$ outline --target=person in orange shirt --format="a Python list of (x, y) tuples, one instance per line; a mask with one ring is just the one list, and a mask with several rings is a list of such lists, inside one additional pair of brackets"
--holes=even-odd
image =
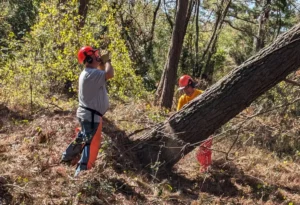
[(192, 100), (199, 95), (203, 93), (203, 91), (195, 88), (195, 83), (192, 78), (188, 75), (183, 75), (179, 80), (179, 89), (177, 90), (183, 90), (185, 94), (182, 95), (179, 99), (177, 107), (177, 111), (178, 111), (186, 104)]
[[(177, 90), (182, 90), (185, 92), (184, 93), (179, 99), (177, 107), (177, 111), (179, 111), (184, 105), (189, 103), (192, 100), (198, 96), (203, 93), (203, 91), (195, 88), (195, 83), (192, 78), (188, 75), (183, 75), (179, 80), (179, 89)], [(207, 170), (211, 163), (211, 156), (212, 154), (210, 148), (212, 144), (212, 139), (210, 136), (209, 139), (200, 144), (199, 149), (196, 155), (196, 157), (201, 166), (201, 167), (200, 171), (203, 172)]]

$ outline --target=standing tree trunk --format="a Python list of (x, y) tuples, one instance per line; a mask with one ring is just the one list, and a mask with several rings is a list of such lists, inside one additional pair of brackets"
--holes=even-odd
[(140, 145), (134, 149), (144, 165), (150, 164), (160, 166), (171, 167), (180, 160), (181, 157), (194, 149), (196, 145), (194, 144), (206, 139), (215, 131), (250, 105), (253, 101), (281, 81), (285, 79), (287, 75), (300, 68), (300, 59), (299, 55), (300, 45), (300, 23), (284, 34), (280, 36), (273, 44), (263, 49), (234, 70), (211, 87), (204, 93), (186, 105), (178, 112), (173, 115), (164, 123), (160, 124), (152, 131), (136, 141)]
[(275, 33), (274, 39), (277, 38), (280, 33), (280, 31), (282, 27), (281, 13), (280, 9), (277, 9), (276, 13), (277, 12), (276, 26), (277, 25), (278, 26)]
[(265, 36), (266, 24), (269, 18), (270, 8), (271, 1), (269, 0), (264, 0), (263, 3), (264, 5), (261, 14), (259, 18), (259, 22), (258, 31), (257, 35), (254, 40), (255, 46), (254, 50), (257, 52), (265, 46)]
[(216, 53), (217, 50), (216, 45), (217, 42), (226, 16), (228, 12), (229, 8), (231, 4), (231, 0), (229, 0), (224, 9), (224, 7), (223, 3), (225, 3), (226, 2), (222, 2), (222, 4), (220, 7), (218, 16), (221, 16), (217, 19), (220, 19), (216, 26), (217, 27), (216, 30), (217, 30), (215, 35), (212, 41), (212, 44), (208, 52), (205, 64), (204, 71), (203, 73), (207, 75), (205, 76), (209, 76), (209, 78), (212, 82), (212, 78), (214, 69), (214, 63), (216, 62), (211, 61), (212, 56)]
[(155, 31), (156, 20), (158, 12), (159, 9), (161, 4), (161, 0), (159, 0), (157, 4), (157, 6), (153, 14), (152, 24), (149, 39), (150, 37), (149, 41), (149, 45), (147, 46), (146, 53), (147, 58), (151, 60), (151, 64), (152, 63), (154, 62), (153, 49), (154, 29)]
[(171, 43), (168, 54), (168, 57), (165, 65), (163, 74), (160, 81), (159, 86), (156, 92), (156, 101), (161, 107), (170, 108), (172, 107), (172, 103), (174, 92), (174, 88), (176, 80), (177, 74), (177, 69), (182, 48), (184, 38), (186, 31), (186, 25), (188, 10), (189, 1), (185, 0), (179, 0), (177, 10), (174, 28), (173, 30)]
[[(199, 58), (198, 60), (199, 56), (199, 14), (200, 4), (200, 0), (196, 0), (196, 6), (195, 4), (196, 10), (196, 19), (195, 23), (196, 31), (195, 48), (195, 64), (193, 68), (193, 76), (196, 76), (196, 73), (198, 73), (199, 67)], [(197, 77), (199, 77), (198, 75)]]
[(83, 28), (84, 24), (85, 26), (85, 21), (88, 9), (89, 0), (79, 0), (79, 5), (78, 14), (79, 14), (81, 18), (79, 23), (78, 28), (79, 29)]
[(163, 0), (164, 2), (164, 12), (166, 16), (167, 21), (169, 24), (172, 32), (174, 24), (172, 20), (172, 18), (169, 14), (169, 10), (168, 12), (166, 8), (167, 6), (166, 7), (166, 2), (167, 1)]
[[(210, 61), (212, 56), (216, 51), (216, 44), (224, 22), (226, 16), (231, 3), (231, 0), (228, 0), (227, 5), (223, 6), (226, 2), (226, 0), (222, 0), (219, 8), (217, 12), (217, 18), (215, 24), (213, 33), (209, 42), (204, 53), (203, 53), (202, 57), (200, 61), (203, 65), (204, 66), (204, 70), (203, 73), (207, 76), (209, 76), (209, 79), (212, 80), (212, 74), (214, 63)], [(198, 73), (199, 71), (198, 76), (200, 76), (201, 72), (201, 68), (200, 70), (199, 68)], [(203, 62), (204, 60), (205, 62), (205, 63)]]

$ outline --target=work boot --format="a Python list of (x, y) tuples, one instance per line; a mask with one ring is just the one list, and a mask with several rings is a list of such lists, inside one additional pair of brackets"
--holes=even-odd
[(78, 164), (78, 165), (75, 172), (74, 177), (77, 177), (82, 174), (82, 172), (87, 170), (87, 166), (86, 165)]

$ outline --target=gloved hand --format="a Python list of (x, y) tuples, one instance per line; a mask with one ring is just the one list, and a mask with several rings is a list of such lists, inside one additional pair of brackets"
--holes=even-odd
[(109, 61), (110, 61), (111, 56), (109, 51), (105, 50), (101, 50), (100, 57), (101, 60), (103, 64), (104, 64)]

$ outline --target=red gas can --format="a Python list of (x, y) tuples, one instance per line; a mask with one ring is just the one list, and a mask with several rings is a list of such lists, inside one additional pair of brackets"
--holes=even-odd
[(199, 149), (196, 155), (197, 159), (201, 166), (200, 171), (203, 172), (207, 171), (208, 168), (211, 164), (211, 160), (212, 152), (211, 148), (212, 144), (212, 137), (210, 136), (209, 138), (202, 143), (200, 144)]

